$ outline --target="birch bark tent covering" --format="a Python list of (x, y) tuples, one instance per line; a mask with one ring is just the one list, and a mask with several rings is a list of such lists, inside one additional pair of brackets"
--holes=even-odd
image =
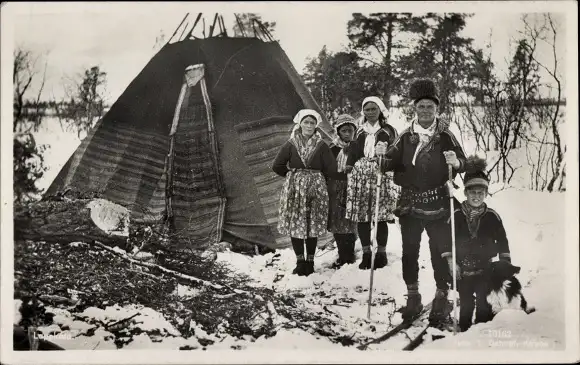
[[(289, 238), (278, 235), (277, 228), (279, 194), (284, 180), (271, 173), (271, 164), (279, 148), (288, 139), (294, 113), (303, 108), (320, 109), (282, 49), (277, 42), (265, 42), (256, 38), (213, 37), (204, 39), (189, 39), (166, 45), (155, 55), (83, 141), (45, 193), (51, 195), (68, 188), (85, 192), (99, 192), (102, 197), (129, 208), (132, 221), (160, 223), (170, 216), (175, 234), (182, 238), (174, 249), (199, 249), (216, 242), (247, 243), (273, 249), (290, 246)], [(330, 133), (331, 127), (325, 119), (323, 128)]]

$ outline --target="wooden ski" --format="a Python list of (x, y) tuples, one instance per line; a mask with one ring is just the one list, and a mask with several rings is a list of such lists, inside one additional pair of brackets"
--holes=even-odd
[(370, 345), (374, 344), (381, 343), (396, 335), (402, 331), (407, 329), (413, 326), (417, 321), (422, 320), (424, 316), (430, 312), (432, 305), (432, 301), (431, 303), (426, 304), (419, 314), (408, 320), (404, 320), (399, 324), (381, 336), (361, 345), (357, 347), (360, 350), (364, 350)]

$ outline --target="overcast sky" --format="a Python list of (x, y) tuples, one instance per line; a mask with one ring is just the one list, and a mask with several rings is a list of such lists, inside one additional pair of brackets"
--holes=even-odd
[[(273, 4), (253, 3), (231, 3), (226, 6), (222, 3), (95, 3), (73, 3), (64, 5), (56, 3), (26, 3), (10, 4), (18, 14), (14, 19), (14, 43), (46, 55), (47, 67), (47, 78), (43, 100), (63, 97), (63, 77), (72, 76), (94, 65), (99, 65), (107, 74), (107, 101), (112, 104), (155, 53), (154, 46), (156, 37), (163, 31), (169, 37), (186, 13), (190, 13), (189, 20), (193, 21), (198, 12), (203, 12), (207, 22), (212, 20), (216, 11), (223, 15), (227, 26), (231, 26), (234, 20), (233, 12), (256, 12), (262, 15), (263, 20), (277, 22), (275, 36), (299, 72), (303, 70), (308, 57), (315, 57), (325, 44), (330, 51), (340, 51), (348, 42), (346, 25), (353, 12), (402, 11), (467, 11), (476, 12), (475, 16), (469, 20), (464, 35), (474, 38), (476, 46), (483, 47), (492, 32), (493, 60), (499, 64), (505, 64), (504, 60), (510, 56), (510, 39), (517, 36), (521, 7), (506, 8), (497, 3), (489, 6), (463, 4), (447, 9), (442, 3), (424, 7), (422, 3), (405, 4), (336, 2), (316, 3), (297, 3), (285, 2)], [(560, 49), (564, 52), (565, 32), (564, 16), (556, 15), (561, 33)], [(548, 57), (547, 48), (543, 48), (543, 56)], [(534, 11), (529, 5), (525, 11)]]

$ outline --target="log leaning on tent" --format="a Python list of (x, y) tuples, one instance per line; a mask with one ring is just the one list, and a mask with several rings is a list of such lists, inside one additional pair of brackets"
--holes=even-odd
[(78, 241), (87, 242), (97, 240), (111, 247), (118, 246), (124, 248), (127, 242), (127, 237), (113, 235), (105, 232), (96, 226), (91, 219), (90, 210), (87, 206), (91, 199), (80, 199), (67, 201), (42, 201), (23, 206), (15, 205), (14, 210), (14, 240), (26, 240), (67, 243)]

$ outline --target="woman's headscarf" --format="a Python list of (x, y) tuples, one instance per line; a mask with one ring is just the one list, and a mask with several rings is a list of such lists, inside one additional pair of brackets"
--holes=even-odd
[(367, 132), (367, 137), (365, 140), (364, 155), (371, 158), (376, 156), (375, 155), (376, 133), (383, 127), (378, 123), (373, 126), (365, 122), (364, 107), (368, 102), (372, 102), (376, 104), (384, 118), (386, 123), (388, 119), (388, 111), (385, 105), (380, 98), (374, 96), (370, 96), (365, 98), (362, 103), (361, 108), (361, 117), (359, 123), (360, 127)]
[(369, 96), (364, 99), (361, 106), (361, 114), (360, 125), (361, 123), (361, 126), (365, 119), (364, 112), (364, 107), (368, 102), (372, 102), (376, 104), (378, 106), (381, 113), (385, 119), (385, 122), (388, 118), (388, 111), (385, 105), (381, 99), (375, 96)]
[(315, 151), (318, 144), (322, 139), (318, 131), (315, 131), (314, 135), (311, 138), (307, 139), (303, 136), (300, 130), (300, 123), (305, 117), (310, 116), (314, 117), (316, 121), (316, 127), (318, 127), (322, 121), (320, 114), (314, 110), (310, 109), (301, 109), (295, 116), (293, 120), (295, 125), (291, 133), (290, 141), (296, 148), (304, 165), (308, 168), (308, 162)]
[[(314, 110), (310, 109), (303, 109), (299, 111), (298, 112), (293, 119), (294, 124), (295, 124), (292, 130), (291, 135), (292, 136), (294, 136), (300, 127), (300, 123), (305, 117), (310, 116), (314, 117), (316, 121), (316, 127), (318, 128), (322, 121), (322, 118), (319, 113)], [(317, 132), (314, 134), (318, 134), (318, 130)]]

